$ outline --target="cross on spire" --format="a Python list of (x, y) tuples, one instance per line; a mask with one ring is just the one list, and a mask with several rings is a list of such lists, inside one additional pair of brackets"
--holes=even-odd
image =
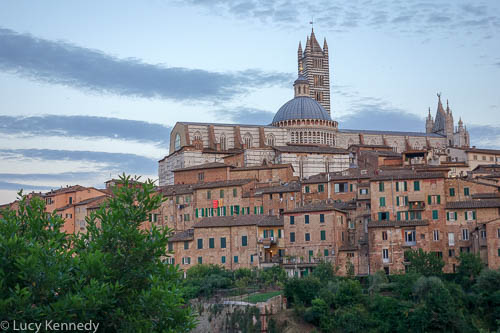
[(312, 32), (314, 29), (314, 18), (312, 17), (310, 22), (308, 23), (311, 24), (312, 28)]

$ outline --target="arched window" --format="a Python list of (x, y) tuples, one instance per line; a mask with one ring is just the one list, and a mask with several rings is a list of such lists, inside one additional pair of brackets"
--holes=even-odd
[(202, 136), (200, 132), (198, 130), (196, 133), (195, 131), (193, 138), (194, 138), (193, 143), (196, 149), (203, 149), (203, 145)]
[(275, 138), (273, 134), (269, 134), (267, 137), (267, 145), (270, 146), (274, 146), (275, 144)]
[(247, 148), (251, 148), (252, 146), (252, 137), (250, 133), (246, 133), (244, 137), (244, 141)]
[(179, 133), (176, 133), (174, 143), (174, 150), (179, 150), (181, 147), (181, 138)]
[(220, 149), (224, 151), (227, 150), (226, 138), (224, 134), (223, 133), (220, 137)]

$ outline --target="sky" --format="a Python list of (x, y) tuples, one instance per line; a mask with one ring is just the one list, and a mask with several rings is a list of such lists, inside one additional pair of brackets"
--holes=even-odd
[(169, 130), (179, 121), (269, 124), (278, 108), (293, 97), (292, 84), (297, 75), (297, 46), (311, 31), (311, 20), (320, 45), (325, 37), (329, 45), (332, 104), (332, 118), (338, 121), (341, 129), (366, 129), (424, 131), (428, 107), (435, 115), (438, 91), (448, 101), (456, 121), (461, 117), (471, 134), (471, 144), (484, 148), (500, 148), (500, 1), (426, 0), (364, 0), (272, 1), (264, 0), (104, 1), (2, 0), (0, 4), (0, 204), (14, 200), (18, 190), (43, 192), (63, 186), (77, 184), (102, 188), (105, 181), (123, 172), (156, 180), (158, 161), (168, 154)]

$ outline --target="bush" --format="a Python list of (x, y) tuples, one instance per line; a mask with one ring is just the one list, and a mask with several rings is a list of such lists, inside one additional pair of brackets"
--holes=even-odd
[(20, 322), (42, 322), (46, 321), (83, 323), (91, 321), (99, 323), (99, 331), (165, 331), (186, 332), (194, 327), (194, 318), (191, 310), (183, 298), (184, 291), (181, 287), (181, 275), (176, 266), (165, 264), (161, 261), (167, 256), (168, 229), (159, 230), (153, 226), (150, 231), (141, 228), (142, 223), (147, 220), (148, 213), (160, 206), (162, 198), (154, 194), (154, 183), (148, 181), (139, 188), (131, 186), (132, 178), (122, 176), (123, 187), (117, 189), (112, 197), (94, 214), (88, 219), (87, 235), (67, 235), (60, 230), (65, 222), (54, 213), (45, 213), (45, 203), (36, 197), (28, 202), (25, 197), (21, 199), (18, 212), (4, 212), (0, 225), (0, 311), (3, 320), (16, 320)]
[(312, 276), (310, 276), (303, 278), (299, 278), (295, 277), (286, 281), (285, 286), (284, 293), (290, 303), (292, 304), (297, 302), (306, 306), (310, 306), (313, 299), (316, 298), (322, 286), (320, 280)]
[(444, 261), (435, 254), (434, 253), (426, 252), (420, 248), (417, 250), (410, 250), (405, 252), (405, 256), (409, 263), (409, 271), (426, 276), (439, 276), (442, 274), (442, 270), (444, 266)]

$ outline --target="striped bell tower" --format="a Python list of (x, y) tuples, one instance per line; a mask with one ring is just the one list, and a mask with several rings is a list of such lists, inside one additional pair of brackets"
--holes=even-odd
[(323, 48), (319, 45), (312, 28), (311, 35), (307, 37), (305, 50), (303, 52), (301, 43), (299, 41), (298, 56), (298, 67), (299, 75), (302, 74), (306, 77), (309, 83), (309, 91), (310, 97), (314, 99), (320, 103), (331, 116), (330, 97), (330, 83), (328, 46), (325, 37)]

